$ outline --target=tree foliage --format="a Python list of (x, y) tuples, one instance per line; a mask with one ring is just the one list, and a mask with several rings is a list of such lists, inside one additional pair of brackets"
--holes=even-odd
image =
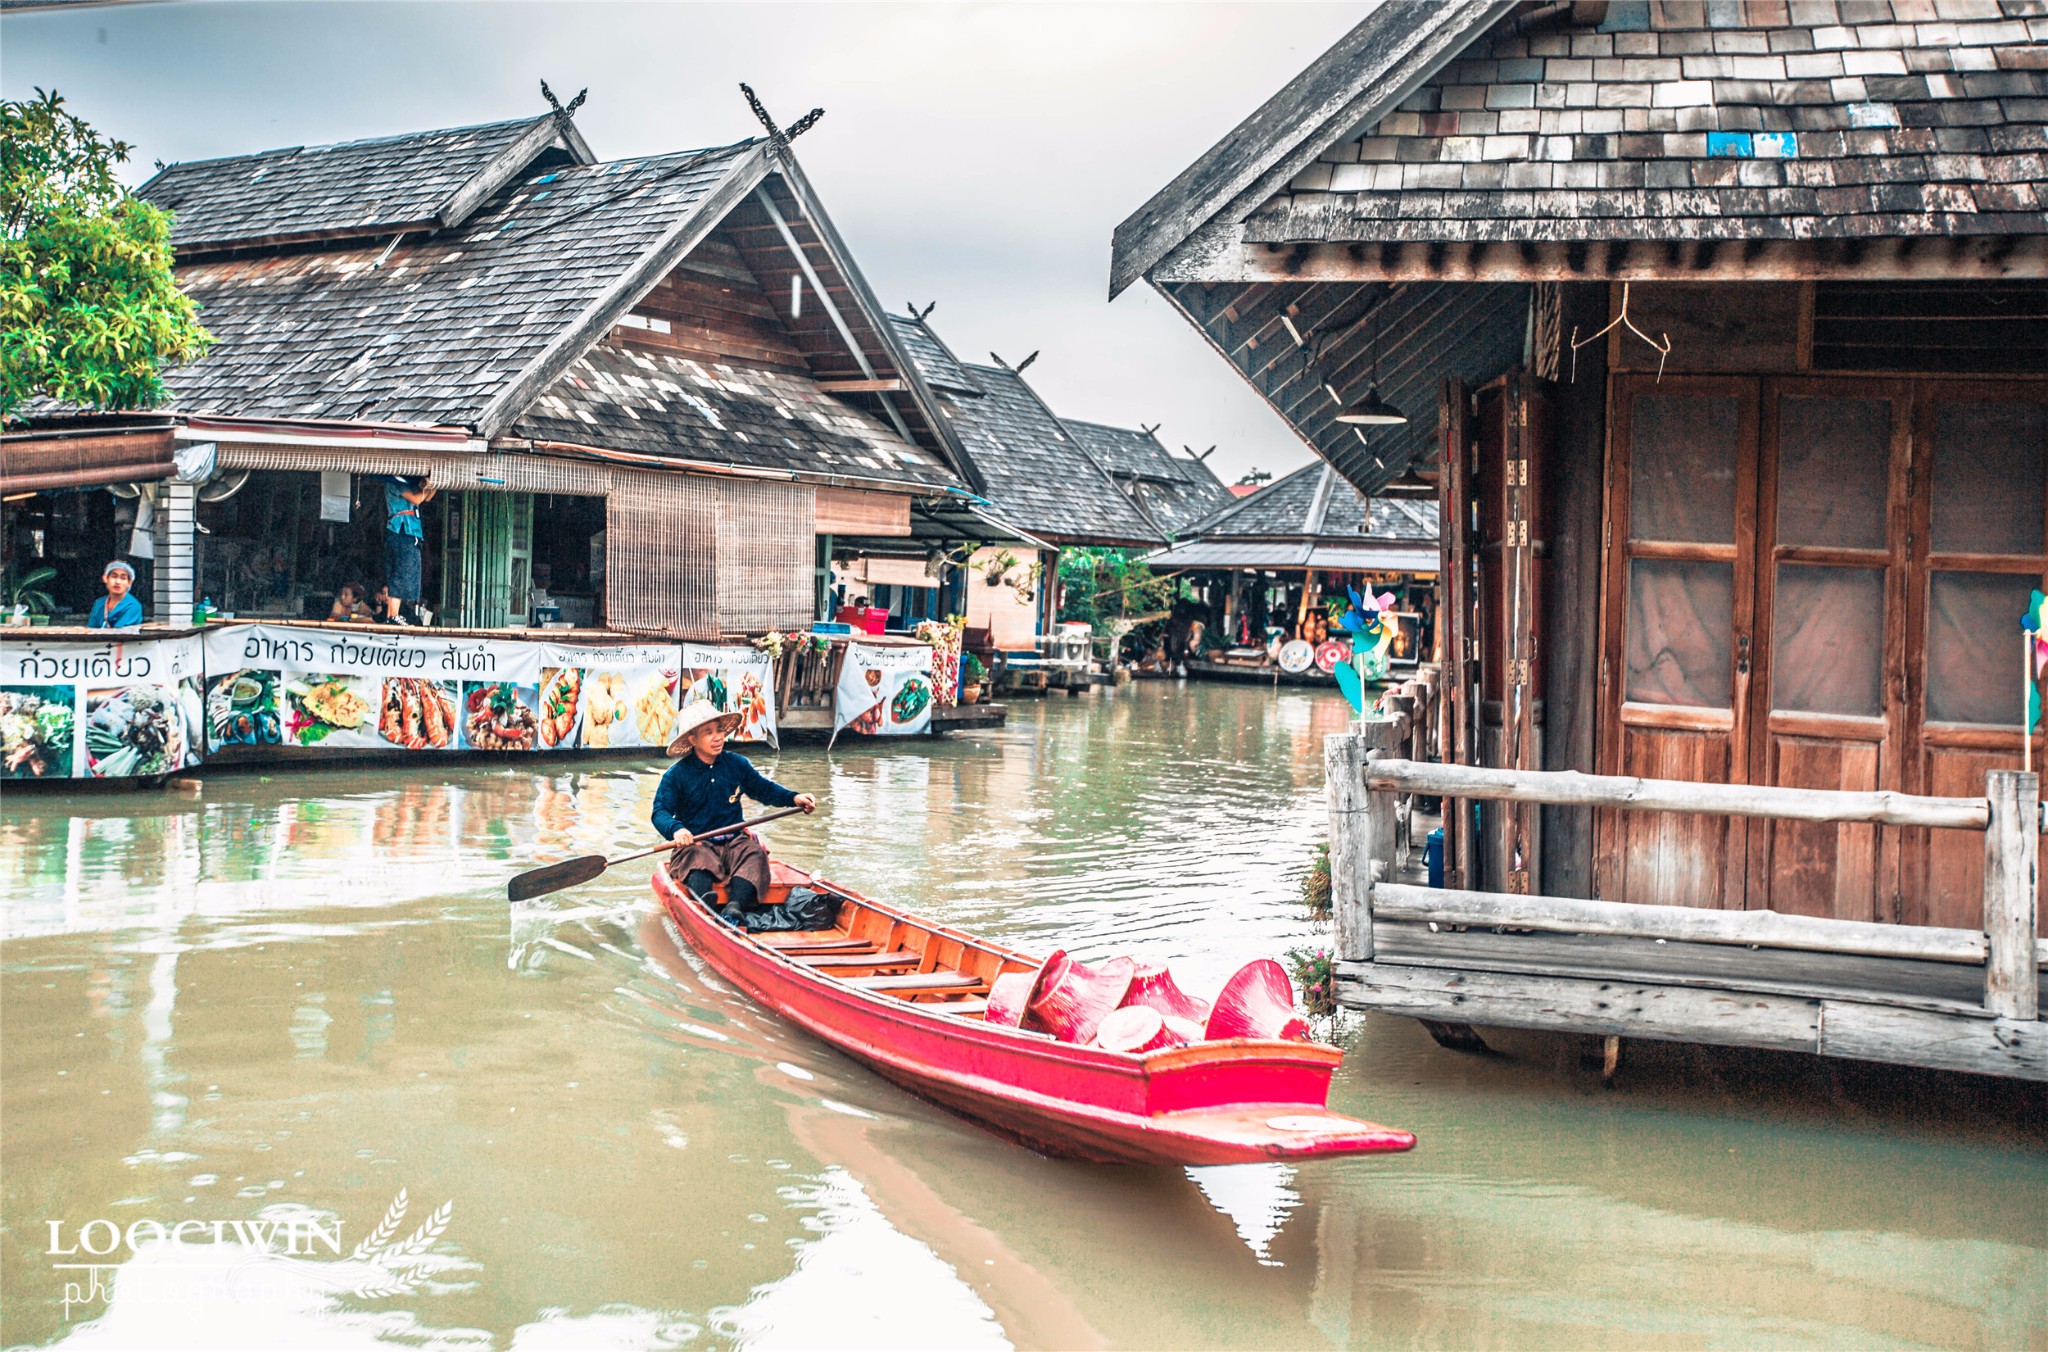
[(1059, 579), (1063, 587), (1059, 620), (1086, 622), (1101, 630), (1118, 617), (1152, 614), (1168, 610), (1185, 589), (1179, 578), (1154, 574), (1138, 550), (1107, 548), (1075, 548), (1062, 551), (1059, 557)]
[(106, 138), (65, 108), (61, 95), (38, 89), (33, 100), (0, 100), (0, 421), (38, 394), (100, 411), (144, 408), (165, 402), (161, 369), (194, 359), (212, 340), (198, 321), (197, 306), (176, 287), (169, 215), (128, 193), (114, 173), (133, 148)]

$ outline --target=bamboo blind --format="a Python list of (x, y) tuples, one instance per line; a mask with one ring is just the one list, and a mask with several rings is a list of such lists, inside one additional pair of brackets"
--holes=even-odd
[(728, 635), (805, 628), (812, 619), (815, 491), (808, 486), (790, 483), (734, 480), (716, 480), (722, 499), (718, 522), (716, 569), (719, 630)]

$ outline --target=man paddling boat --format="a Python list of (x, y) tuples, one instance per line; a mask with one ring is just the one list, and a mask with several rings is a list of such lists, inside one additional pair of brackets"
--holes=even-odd
[(655, 795), (651, 819), (656, 830), (677, 844), (666, 867), (693, 895), (708, 899), (719, 882), (728, 885), (728, 909), (745, 910), (755, 907), (770, 885), (769, 858), (763, 844), (749, 831), (740, 831), (710, 840), (697, 840), (697, 836), (743, 820), (743, 797), (774, 807), (797, 807), (808, 813), (816, 808), (815, 796), (788, 789), (762, 776), (744, 756), (725, 749), (726, 740), (743, 720), (738, 713), (722, 713), (706, 701), (685, 707), (667, 754), (682, 758), (663, 775)]

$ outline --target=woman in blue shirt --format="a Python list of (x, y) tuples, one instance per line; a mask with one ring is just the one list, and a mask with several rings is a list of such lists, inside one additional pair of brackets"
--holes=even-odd
[(108, 564), (103, 572), (103, 581), (109, 594), (96, 600), (88, 615), (87, 624), (89, 628), (133, 628), (141, 625), (144, 618), (143, 606), (131, 593), (134, 580), (134, 570), (127, 562), (117, 559)]

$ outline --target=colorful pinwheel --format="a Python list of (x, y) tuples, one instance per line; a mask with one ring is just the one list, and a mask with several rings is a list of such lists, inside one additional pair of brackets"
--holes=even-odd
[(1346, 696), (1356, 709), (1363, 711), (1363, 686), (1365, 682), (1384, 678), (1387, 667), (1386, 655), (1394, 636), (1394, 625), (1386, 618), (1397, 602), (1392, 592), (1372, 597), (1351, 589), (1349, 593), (1352, 604), (1338, 622), (1354, 637), (1350, 669), (1340, 667), (1333, 673)]
[(2041, 716), (2039, 685), (2044, 670), (2048, 670), (2048, 596), (2036, 588), (2031, 594), (2029, 606), (2020, 621), (2029, 658), (2025, 665), (2027, 675), (2026, 730), (2030, 733), (2039, 725)]

